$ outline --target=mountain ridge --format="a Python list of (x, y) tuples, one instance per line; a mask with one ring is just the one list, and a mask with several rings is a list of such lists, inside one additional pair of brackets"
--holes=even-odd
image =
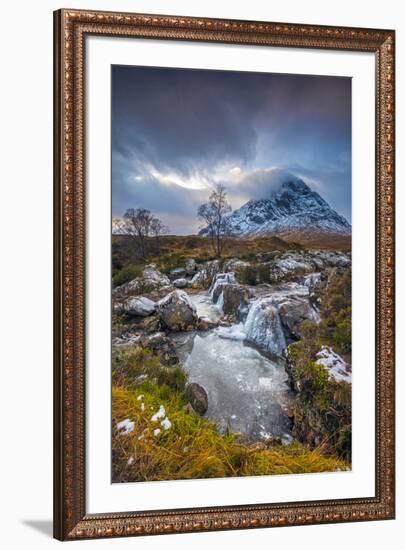
[[(351, 236), (351, 226), (347, 220), (333, 209), (317, 192), (312, 190), (301, 178), (295, 177), (283, 182), (280, 187), (267, 198), (250, 200), (227, 216), (227, 233), (232, 236), (247, 237), (262, 236), (271, 234), (280, 236), (320, 234)], [(210, 228), (206, 227), (200, 231), (200, 235), (207, 235)]]

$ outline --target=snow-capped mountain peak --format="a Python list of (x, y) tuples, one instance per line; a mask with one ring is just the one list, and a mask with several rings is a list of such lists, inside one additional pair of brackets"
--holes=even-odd
[[(350, 235), (351, 227), (345, 218), (332, 209), (326, 201), (316, 192), (312, 190), (301, 178), (291, 177), (284, 182), (266, 198), (255, 200), (251, 200), (228, 216), (227, 221), (229, 234), (237, 236), (254, 236), (273, 235), (286, 236), (294, 234), (321, 234)], [(202, 235), (208, 234), (208, 228), (201, 230)]]

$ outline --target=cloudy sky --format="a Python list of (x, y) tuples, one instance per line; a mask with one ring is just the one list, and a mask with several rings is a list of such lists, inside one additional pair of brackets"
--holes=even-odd
[(286, 175), (292, 173), (301, 177), (312, 188), (320, 193), (334, 209), (351, 221), (351, 83), (350, 78), (219, 71), (112, 66), (112, 204), (113, 216), (121, 217), (127, 208), (146, 207), (163, 220), (173, 234), (197, 233), (200, 224), (196, 215), (198, 206), (207, 199), (214, 184), (220, 182), (226, 185), (231, 206), (235, 209), (251, 199), (267, 197)]

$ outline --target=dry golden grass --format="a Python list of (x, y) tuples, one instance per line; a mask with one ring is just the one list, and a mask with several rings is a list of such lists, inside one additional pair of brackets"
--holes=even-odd
[[(244, 476), (248, 476), (336, 471), (348, 469), (348, 464), (335, 458), (324, 456), (320, 449), (310, 451), (298, 443), (289, 446), (275, 445), (266, 449), (256, 445), (244, 445), (232, 434), (221, 436), (212, 422), (184, 410), (184, 403), (179, 393), (163, 391), (155, 383), (144, 383), (138, 390), (133, 391), (120, 387), (113, 387), (113, 481), (118, 482)], [(171, 429), (165, 430), (160, 424), (160, 420), (153, 422), (151, 418), (162, 404), (165, 408), (165, 412), (171, 423)], [(126, 418), (135, 423), (132, 433), (124, 434), (117, 430), (116, 424)], [(154, 435), (155, 429), (161, 429), (159, 435)]]

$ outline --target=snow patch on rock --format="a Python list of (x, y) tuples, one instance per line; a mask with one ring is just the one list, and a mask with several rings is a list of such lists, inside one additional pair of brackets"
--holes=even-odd
[(337, 381), (337, 382), (344, 381), (351, 384), (352, 380), (351, 372), (348, 365), (341, 356), (334, 352), (332, 348), (327, 346), (322, 346), (321, 350), (317, 353), (316, 358), (317, 356), (316, 364), (321, 365), (328, 371), (330, 377)]

